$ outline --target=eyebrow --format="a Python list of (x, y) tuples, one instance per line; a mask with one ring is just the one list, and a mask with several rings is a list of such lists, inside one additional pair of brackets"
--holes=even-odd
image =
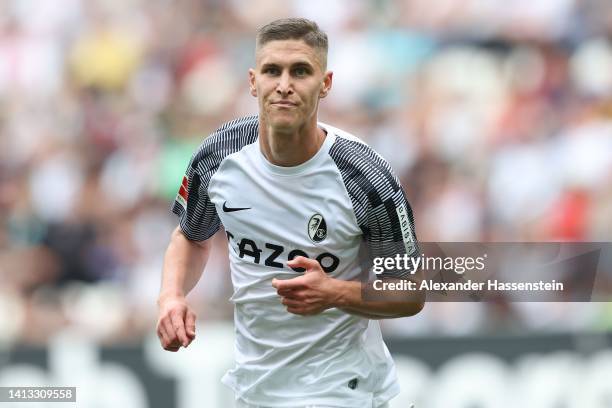
[[(291, 64), (289, 68), (304, 67), (311, 69), (314, 69), (314, 66), (310, 63), (306, 61), (298, 61)], [(263, 63), (261, 67), (262, 70), (268, 68), (280, 68), (282, 64), (274, 63)]]

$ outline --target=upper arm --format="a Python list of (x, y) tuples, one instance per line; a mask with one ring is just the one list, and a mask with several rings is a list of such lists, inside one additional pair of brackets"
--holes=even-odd
[(210, 179), (218, 167), (218, 163), (206, 160), (206, 150), (205, 145), (194, 153), (190, 160), (178, 192), (172, 207), (172, 212), (179, 216), (179, 221), (180, 229), (186, 238), (192, 241), (205, 241), (217, 232), (220, 227), (220, 221), (215, 207), (208, 193), (208, 188)]
[[(414, 219), (412, 210), (398, 179), (387, 162), (368, 146), (360, 142), (346, 139), (338, 139), (330, 151), (340, 171), (351, 200), (359, 227), (362, 232), (371, 259), (383, 257), (395, 257), (399, 255), (417, 256), (419, 250), (414, 225)], [(381, 276), (404, 278), (411, 276), (411, 270), (396, 269), (387, 271)]]
[(189, 239), (182, 229), (180, 225), (174, 229), (171, 236), (171, 240), (176, 241), (181, 241), (186, 242), (193, 246), (203, 250), (207, 252), (210, 251), (212, 244), (212, 240), (208, 239), (201, 241), (197, 241)]
[[(392, 182), (384, 184), (378, 187), (377, 194), (384, 198), (375, 202), (370, 201), (366, 210), (367, 215), (360, 226), (364, 234), (364, 239), (369, 249), (371, 258), (386, 258), (406, 255), (410, 257), (418, 256), (418, 245), (415, 230), (413, 213), (411, 207), (397, 178), (389, 168)], [(409, 278), (415, 271), (400, 269), (387, 269), (380, 277), (386, 277)]]
[(171, 210), (180, 217), (179, 225), (185, 236), (192, 241), (204, 241), (211, 237), (219, 230), (221, 223), (217, 213), (216, 208), (209, 195), (209, 186), (212, 178), (225, 158), (229, 155), (239, 150), (244, 146), (255, 141), (258, 134), (258, 120), (256, 115), (236, 119), (223, 125), (207, 138), (193, 155), (190, 160), (177, 195)]

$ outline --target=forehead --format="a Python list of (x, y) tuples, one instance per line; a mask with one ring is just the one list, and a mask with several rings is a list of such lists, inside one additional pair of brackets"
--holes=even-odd
[(297, 62), (308, 62), (313, 65), (321, 66), (321, 62), (319, 52), (307, 44), (302, 40), (275, 40), (267, 43), (260, 47), (256, 52), (256, 63), (260, 66), (266, 64), (291, 64)]

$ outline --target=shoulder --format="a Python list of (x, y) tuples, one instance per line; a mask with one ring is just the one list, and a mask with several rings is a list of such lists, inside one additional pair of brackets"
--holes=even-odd
[(258, 115), (250, 115), (252, 116), (241, 117), (223, 124), (202, 142), (192, 158), (191, 165), (194, 170), (198, 169), (203, 170), (217, 168), (222, 161), (228, 156), (239, 151), (244, 147), (255, 142), (258, 136)]
[(356, 190), (374, 197), (384, 192), (396, 192), (401, 188), (399, 181), (393, 170), (387, 161), (372, 148), (363, 141), (355, 136), (349, 133), (334, 127), (328, 126), (335, 133), (337, 137), (330, 149), (329, 154), (336, 164), (350, 193), (352, 193)]
[(334, 160), (341, 159), (356, 165), (360, 164), (364, 166), (378, 166), (387, 168), (391, 171), (391, 168), (383, 157), (361, 139), (352, 134), (332, 126), (326, 125), (328, 129), (332, 130), (336, 136), (334, 143), (330, 149), (330, 154)]

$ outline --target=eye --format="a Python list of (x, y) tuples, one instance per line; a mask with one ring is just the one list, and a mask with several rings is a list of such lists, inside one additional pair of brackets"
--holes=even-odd
[(265, 74), (272, 75), (278, 75), (279, 73), (279, 72), (278, 68), (274, 67), (267, 67), (263, 69), (263, 73)]
[(308, 75), (309, 72), (307, 68), (303, 67), (298, 67), (294, 69), (294, 74), (299, 77), (300, 77)]

